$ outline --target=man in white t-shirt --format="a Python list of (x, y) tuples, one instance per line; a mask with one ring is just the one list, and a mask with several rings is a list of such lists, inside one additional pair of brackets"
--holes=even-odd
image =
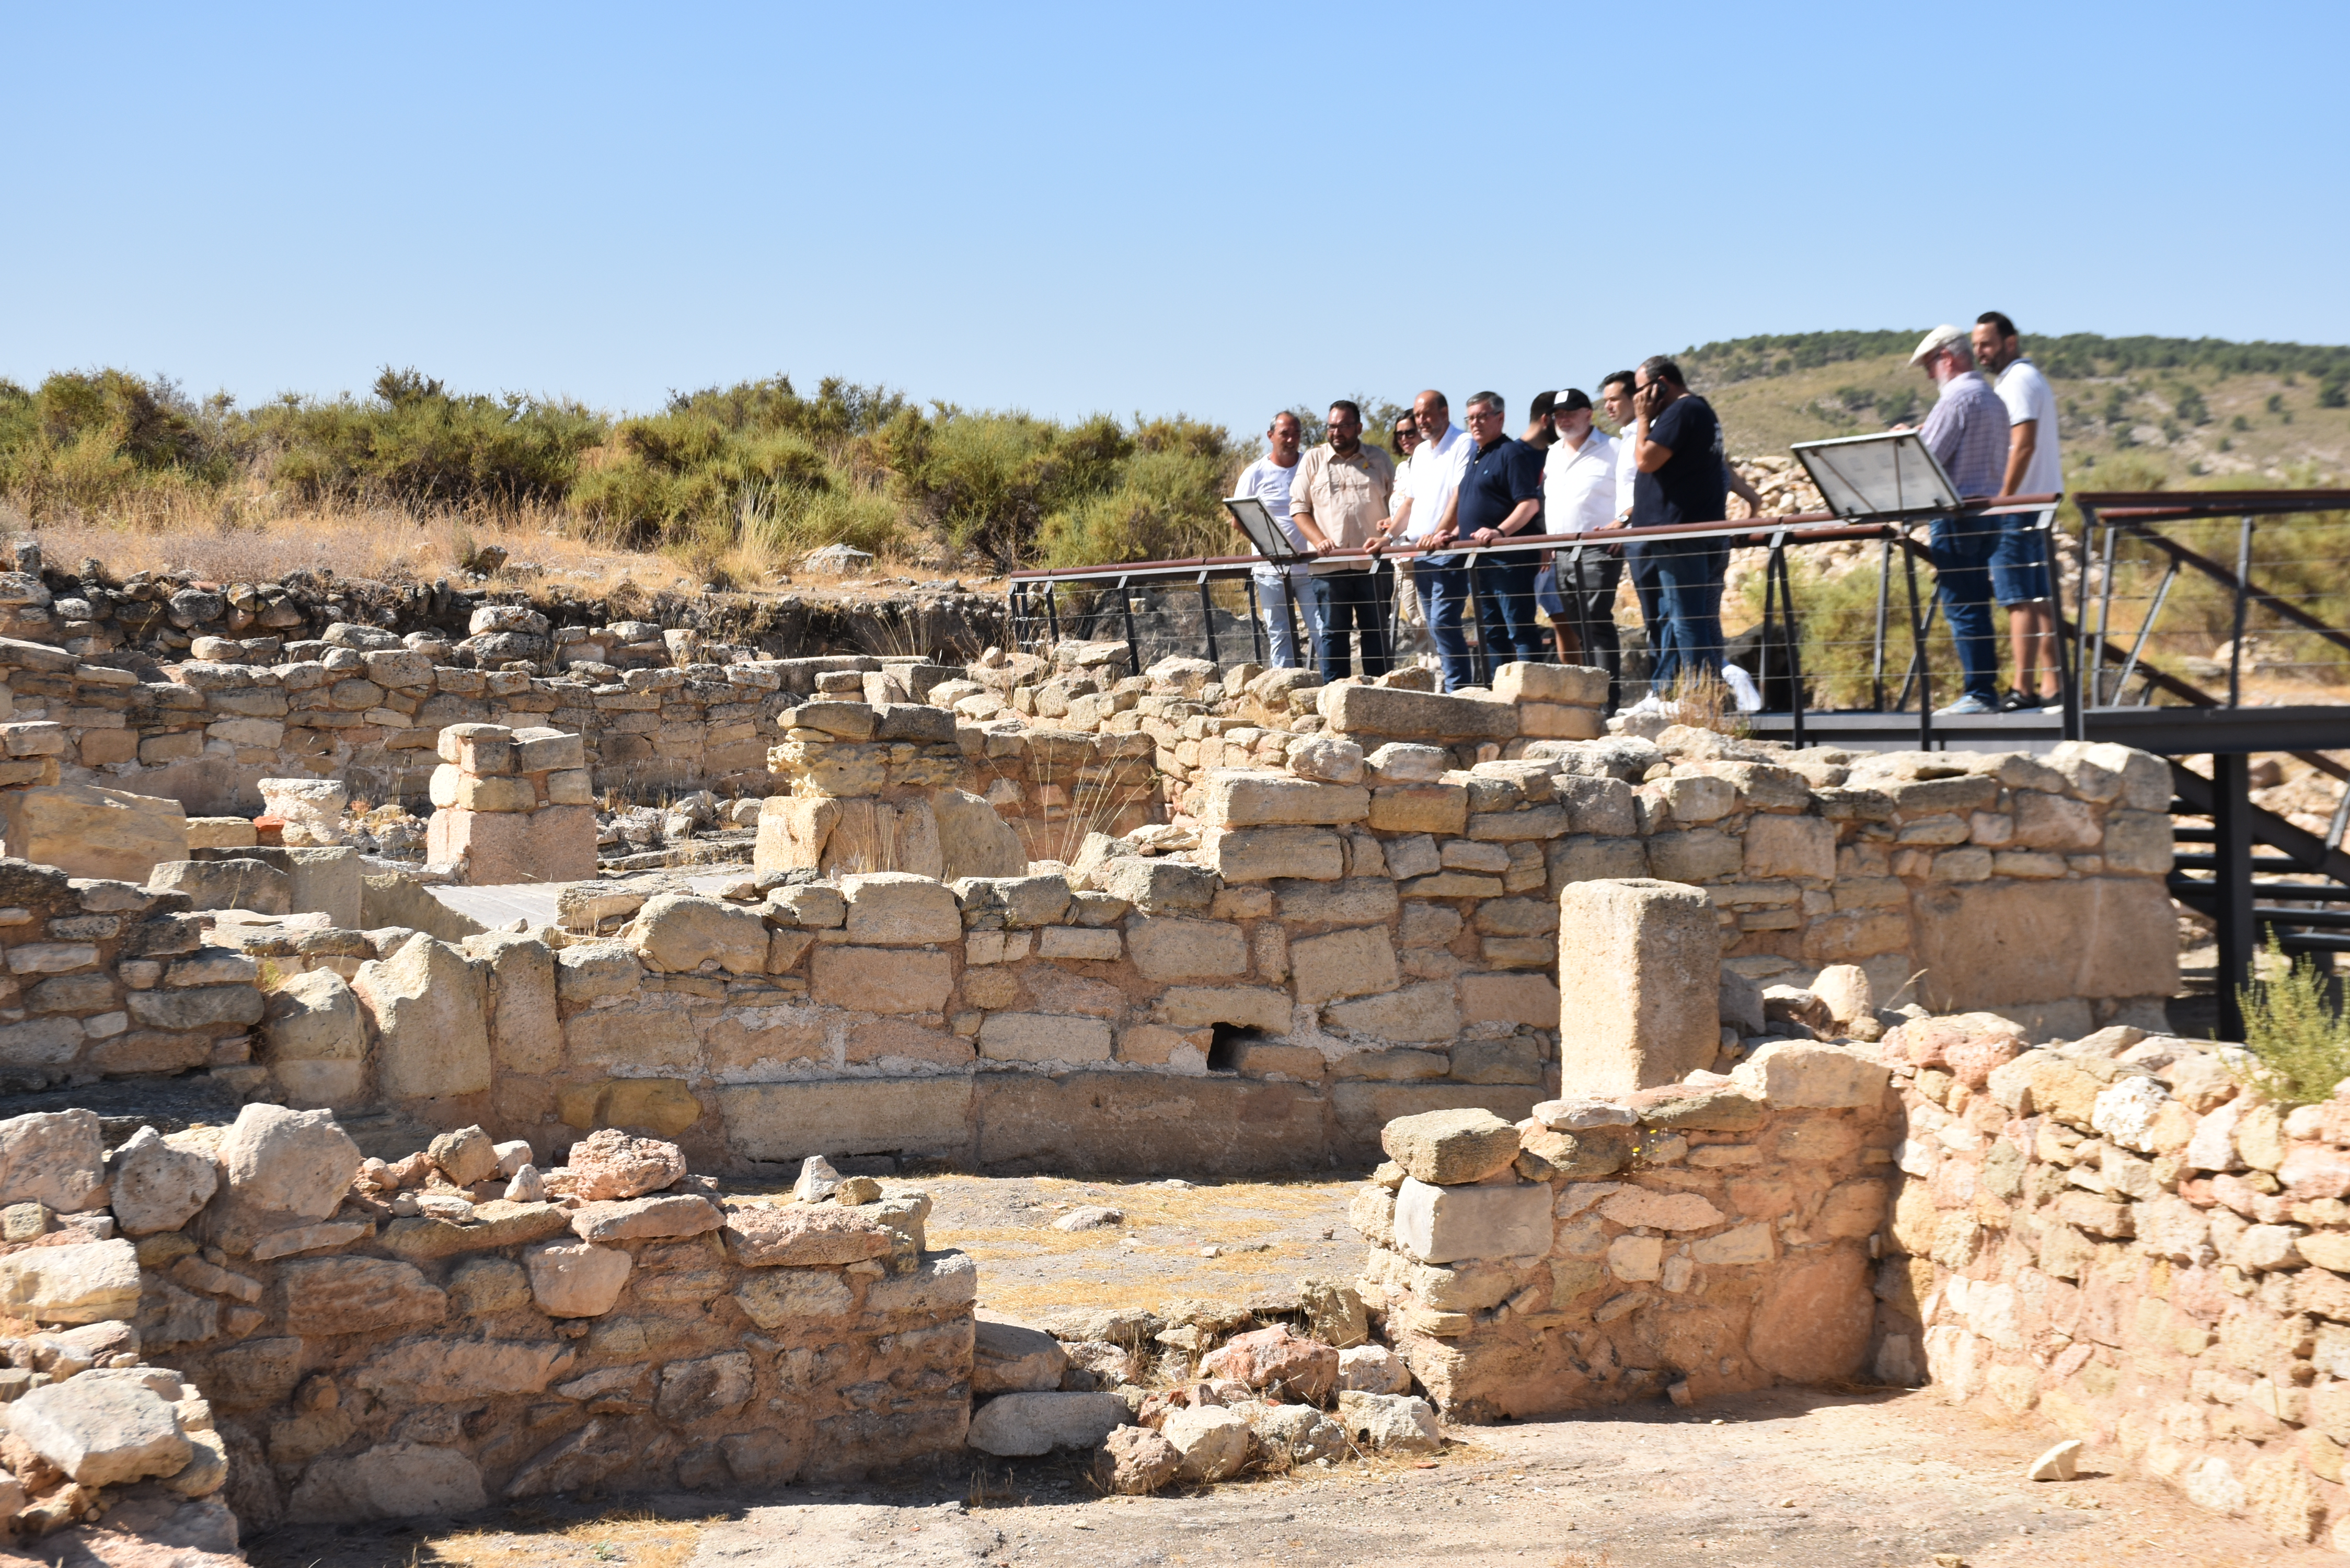
[[(1429, 389), (1416, 398), (1413, 413), (1420, 439), (1398, 478), (1395, 510), (1383, 538), (1421, 549), (1434, 549), (1454, 539), (1459, 490), (1477, 445), (1464, 430), (1451, 426), (1448, 401), (1441, 392)], [(1474, 668), (1462, 623), (1472, 589), (1470, 571), (1460, 556), (1433, 554), (1418, 556), (1411, 564), (1412, 579), (1425, 621), (1439, 655), (1444, 690), (1451, 691), (1474, 683)]]
[[(1318, 644), (1322, 629), (1319, 590), (1305, 560), (1286, 568), (1269, 563), (1252, 569), (1270, 636), (1272, 665), (1275, 668), (1300, 668), (1304, 663), (1291, 611), (1294, 603), (1309, 646)], [(1295, 550), (1306, 557), (1313, 554), (1308, 541), (1291, 517), (1291, 489), (1301, 458), (1302, 425), (1296, 415), (1284, 411), (1275, 415), (1267, 431), (1268, 454), (1245, 468), (1234, 490), (1235, 497), (1254, 497), (1262, 502)]]
[[(2061, 701), (2061, 679), (2054, 663), (2054, 610), (2047, 564), (2054, 544), (2052, 510), (2002, 516), (2002, 535), (1990, 564), (1994, 597), (2008, 612), (2015, 680), (2001, 705), (2003, 711), (2045, 708)], [(2021, 353), (2020, 338), (2012, 321), (2002, 312), (1983, 312), (1970, 335), (1979, 366), (1996, 377), (1995, 387), (2010, 419), (2010, 445), (2001, 494), (2056, 493), (2064, 488), (2056, 402), (2045, 377)]]

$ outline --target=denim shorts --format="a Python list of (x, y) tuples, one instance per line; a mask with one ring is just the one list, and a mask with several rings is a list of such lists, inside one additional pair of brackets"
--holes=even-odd
[(2000, 537), (1989, 563), (1993, 597), (2004, 607), (2051, 597), (2049, 576), (2042, 556), (2044, 540), (2054, 541), (2036, 526), (2049, 515), (2046, 512), (2009, 514), (2000, 518)]

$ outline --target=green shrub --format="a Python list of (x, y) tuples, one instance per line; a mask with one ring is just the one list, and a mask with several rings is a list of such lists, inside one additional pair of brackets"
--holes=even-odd
[(2282, 971), (2275, 979), (2254, 980), (2238, 990), (2245, 1024), (2245, 1045), (2252, 1060), (2238, 1075), (2270, 1099), (2282, 1104), (2307, 1104), (2325, 1099), (2350, 1072), (2350, 1026), (2346, 1028), (2338, 1005), (2329, 995), (2329, 981), (2307, 954), (2296, 957), (2288, 965), (2278, 939), (2272, 931), (2267, 948), (2270, 967)]

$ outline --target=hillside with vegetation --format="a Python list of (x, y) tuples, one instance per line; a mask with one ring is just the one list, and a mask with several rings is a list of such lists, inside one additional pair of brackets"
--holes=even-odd
[[(1053, 421), (1011, 410), (972, 410), (832, 378), (805, 394), (785, 376), (675, 395), (655, 411), (614, 414), (566, 400), (465, 393), (414, 370), (386, 369), (365, 398), (285, 396), (253, 407), (113, 369), (53, 373), (29, 388), (0, 379), (0, 528), (35, 527), (122, 572), (152, 566), (265, 578), (299, 565), (424, 578), (460, 568), (494, 541), (514, 559), (608, 563), (694, 586), (756, 589), (821, 545), (842, 542), (906, 566), (971, 573), (1221, 552), (1230, 540), (1218, 499), (1260, 447), (1256, 436), (1180, 415)], [(2076, 336), (2026, 340), (2057, 387), (2070, 488), (2330, 483), (2350, 470), (2350, 348)], [(1856, 433), (1920, 416), (1931, 389), (1905, 358), (1919, 334), (1909, 330), (1757, 337), (1687, 349), (1684, 368), (1721, 409), (1734, 452), (1761, 456), (1802, 440)], [(1364, 397), (1376, 432), (1399, 408)]]
[[(2350, 348), (2175, 338), (2025, 336), (2025, 351), (2049, 378), (2058, 399), (2068, 490), (2334, 485), (2350, 471)], [(1921, 420), (1934, 391), (1924, 373), (1906, 361), (1926, 328), (1910, 330), (1830, 332), (1744, 338), (1691, 348), (1680, 356), (1685, 373), (1720, 410), (1731, 450), (1742, 455), (1783, 452), (1792, 442), (1864, 433)]]

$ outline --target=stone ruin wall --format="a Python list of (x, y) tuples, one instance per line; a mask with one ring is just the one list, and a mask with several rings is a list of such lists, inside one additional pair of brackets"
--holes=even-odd
[(2046, 1428), (2287, 1541), (2350, 1547), (2344, 1458), (2350, 1428), (2350, 1096), (2292, 1109), (2267, 1102), (2241, 1083), (2241, 1050), (2112, 1025), (2075, 1041), (2034, 1049), (2009, 1020), (1982, 1012), (1906, 1020), (1877, 1044), (1772, 1043), (1731, 1070), (1624, 1095), (1544, 1102), (1513, 1127), (1387, 1131), (1391, 1159), (1365, 1185), (1351, 1219), (1371, 1245), (1357, 1286), (1378, 1326), (1434, 1401), (1456, 1420), (1535, 1417), (1668, 1395), (1678, 1404), (1773, 1384), (1929, 1385), (1950, 1401)]
[(0, 1122), (0, 1188), (11, 1221), (0, 1252), (0, 1314), (11, 1320), (0, 1380), (0, 1522), (35, 1537), (91, 1516), (161, 1545), (232, 1552), (240, 1528), (445, 1515), (556, 1492), (747, 1486), (846, 1476), (962, 1451), (970, 1419), (976, 1269), (963, 1253), (925, 1250), (926, 1194), (871, 1183), (820, 1206), (723, 1196), (669, 1145), (610, 1133), (575, 1148), (569, 1165), (540, 1171), (529, 1147), (468, 1128), (392, 1162), (366, 1158), (330, 1115), (251, 1103), (228, 1125), (105, 1139), (91, 1111), (34, 1114)]

